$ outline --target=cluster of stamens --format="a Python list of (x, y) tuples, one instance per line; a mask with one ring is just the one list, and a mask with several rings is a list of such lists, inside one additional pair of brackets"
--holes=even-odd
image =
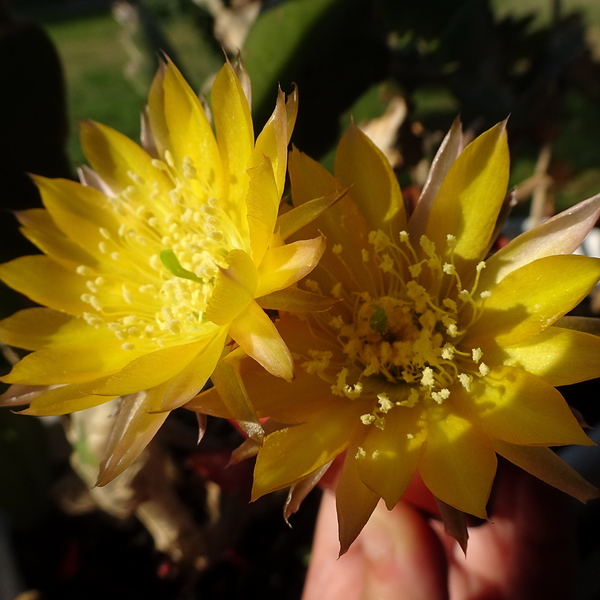
[[(399, 233), (399, 243), (394, 242), (381, 230), (369, 235), (370, 248), (361, 250), (364, 262), (371, 264), (374, 259), (380, 270), (372, 277), (377, 294), (362, 292), (347, 292), (338, 281), (331, 292), (343, 301), (343, 308), (333, 317), (313, 317), (320, 327), (334, 332), (346, 359), (341, 369), (328, 358), (312, 354), (304, 364), (305, 370), (327, 377), (336, 372), (332, 379), (332, 393), (354, 399), (368, 394), (378, 399), (373, 412), (362, 416), (362, 423), (385, 427), (385, 415), (396, 406), (411, 407), (422, 401), (437, 407), (450, 397), (452, 385), (458, 382), (469, 391), (475, 377), (485, 377), (489, 372), (480, 348), (464, 348), (461, 343), (469, 327), (478, 319), (489, 292), (478, 290), (479, 276), (486, 263), (481, 262), (476, 266), (473, 281), (465, 288), (455, 264), (456, 238), (448, 234), (445, 247), (439, 252), (434, 243), (425, 236), (419, 240), (420, 252), (415, 249), (405, 231)], [(333, 248), (333, 253), (343, 262), (343, 248), (339, 244)]]
[(219, 267), (226, 267), (225, 258), (231, 248), (242, 247), (239, 229), (221, 205), (218, 198), (212, 197), (210, 184), (200, 178), (192, 159), (186, 156), (180, 165), (176, 166), (171, 154), (166, 150), (164, 160), (153, 159), (152, 166), (166, 175), (171, 189), (162, 189), (157, 181), (149, 182), (136, 173), (128, 172), (131, 184), (121, 192), (107, 197), (104, 209), (112, 213), (119, 229), (100, 228), (98, 248), (100, 259), (98, 268), (82, 264), (76, 270), (84, 279), (88, 292), (81, 295), (82, 301), (90, 305), (90, 311), (82, 315), (88, 323), (96, 327), (108, 327), (122, 343), (122, 349), (130, 350), (169, 345), (175, 338), (192, 337), (214, 325), (206, 321), (205, 312)]

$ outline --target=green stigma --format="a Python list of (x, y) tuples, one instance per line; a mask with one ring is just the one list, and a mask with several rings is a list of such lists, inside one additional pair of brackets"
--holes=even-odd
[(383, 335), (387, 329), (387, 314), (384, 308), (380, 306), (376, 305), (371, 306), (375, 309), (370, 318), (369, 324), (372, 330), (377, 333)]
[(176, 277), (181, 278), (188, 279), (201, 284), (205, 283), (203, 280), (192, 272), (183, 268), (179, 262), (173, 250), (168, 249), (160, 252), (160, 259), (162, 263), (169, 272)]

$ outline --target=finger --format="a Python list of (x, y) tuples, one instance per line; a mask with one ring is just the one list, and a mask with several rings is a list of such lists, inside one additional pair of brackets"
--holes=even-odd
[(419, 514), (407, 505), (401, 503), (390, 513), (381, 502), (362, 532), (346, 554), (337, 560), (339, 548), (334, 496), (327, 491), (323, 497), (313, 544), (313, 553), (302, 600), (365, 600), (375, 598), (379, 600), (396, 600), (400, 598), (414, 600), (447, 600), (447, 573), (445, 556), (438, 538)]
[(575, 575), (576, 544), (573, 517), (573, 506), (570, 498), (508, 463), (499, 472), (492, 505), (490, 523), (470, 530), (469, 546), (466, 558), (456, 551), (452, 555), (450, 573), (450, 588), (454, 598), (460, 599), (486, 597), (515, 600), (526, 600), (537, 597), (547, 600), (570, 598)]

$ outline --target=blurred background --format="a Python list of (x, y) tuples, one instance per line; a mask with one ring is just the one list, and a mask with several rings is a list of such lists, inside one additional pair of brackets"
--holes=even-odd
[[(505, 237), (600, 191), (600, 3), (583, 0), (239, 0), (0, 0), (0, 261), (36, 251), (19, 235), (13, 211), (42, 205), (26, 173), (75, 178), (77, 166), (85, 162), (78, 140), (78, 119), (100, 120), (138, 141), (141, 112), (161, 51), (170, 56), (202, 97), (226, 56), (241, 56), (251, 78), (253, 116), (257, 132), (273, 110), (278, 84), (286, 92), (299, 87), (300, 111), (292, 143), (331, 168), (337, 141), (352, 117), (384, 151), (394, 167), (408, 201), (416, 199), (436, 149), (457, 114), (472, 137), (510, 115), (511, 181), (518, 201)], [(274, 494), (248, 507), (251, 462), (222, 471), (240, 437), (227, 423), (210, 422), (206, 439), (197, 447), (195, 417), (182, 410), (172, 414), (137, 472), (101, 490), (91, 490), (97, 458), (92, 434), (100, 425), (91, 417), (24, 419), (5, 409), (0, 410), (0, 600), (95, 598), (237, 599), (249, 589), (259, 589), (264, 600), (300, 598), (320, 492), (311, 494), (288, 528), (280, 515), (286, 494)], [(595, 502), (580, 512), (579, 539), (583, 563), (576, 600), (600, 600), (600, 506)], [(600, 421), (598, 380), (560, 390), (591, 425)], [(568, 452), (569, 459), (596, 485), (600, 484), (600, 455), (595, 448)], [(0, 318), (29, 304), (3, 286), (0, 290)], [(593, 293), (578, 310), (578, 314), (599, 315), (600, 298)], [(596, 227), (581, 252), (600, 255), (600, 232)], [(5, 373), (19, 354), (3, 346), (0, 369)]]

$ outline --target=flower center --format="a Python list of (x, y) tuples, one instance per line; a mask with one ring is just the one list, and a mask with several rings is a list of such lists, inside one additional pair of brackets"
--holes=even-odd
[(102, 240), (97, 244), (101, 257), (96, 267), (81, 265), (76, 272), (85, 278), (89, 292), (80, 297), (92, 307), (83, 316), (85, 320), (96, 327), (109, 326), (126, 350), (152, 346), (158, 348), (175, 343), (182, 343), (181, 336), (191, 339), (216, 326), (206, 319), (205, 312), (219, 267), (228, 267), (224, 259), (232, 248), (247, 248), (245, 236), (232, 221), (219, 200), (211, 195), (212, 185), (201, 179), (190, 157), (184, 157), (182, 164), (176, 166), (168, 150), (164, 162), (156, 159), (152, 161), (154, 168), (166, 174), (173, 187), (166, 193), (161, 191), (157, 182), (147, 182), (135, 173), (128, 173), (132, 184), (116, 196), (109, 196), (104, 210), (109, 210), (119, 225), (117, 230), (99, 229)]
[[(338, 315), (332, 317), (316, 317), (321, 327), (334, 333), (346, 359), (341, 369), (337, 370), (332, 388), (333, 393), (353, 399), (368, 394), (377, 396), (377, 407), (372, 414), (362, 416), (363, 423), (382, 426), (382, 415), (395, 406), (413, 406), (420, 401), (441, 405), (450, 395), (450, 388), (456, 381), (469, 390), (474, 377), (487, 375), (489, 368), (482, 360), (483, 354), (480, 348), (464, 348), (462, 342), (469, 327), (479, 318), (485, 298), (489, 297), (489, 292), (478, 291), (479, 275), (485, 266), (484, 262), (478, 263), (470, 288), (464, 288), (454, 260), (455, 237), (448, 235), (446, 247), (438, 251), (432, 241), (422, 235), (419, 252), (413, 247), (406, 232), (400, 232), (398, 245), (381, 231), (371, 232), (369, 238), (370, 248), (362, 251), (364, 262), (372, 266), (375, 261), (380, 271), (374, 279), (374, 288), (381, 292), (377, 295), (366, 292), (347, 292), (339, 281), (335, 283), (333, 293), (343, 300)], [(313, 352), (303, 366), (309, 372), (315, 372), (323, 376), (337, 367), (322, 353)], [(343, 263), (343, 247), (333, 247), (333, 252)]]

